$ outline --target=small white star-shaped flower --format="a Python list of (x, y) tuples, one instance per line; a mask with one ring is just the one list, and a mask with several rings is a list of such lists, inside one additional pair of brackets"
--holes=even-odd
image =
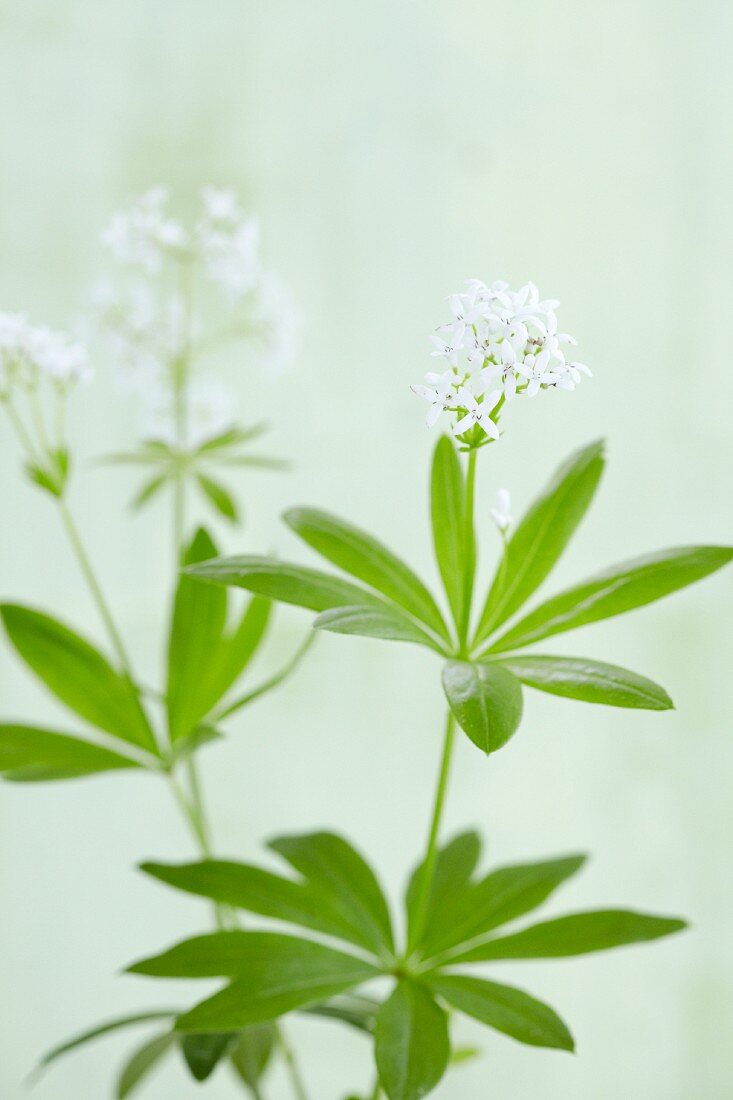
[(457, 403), (460, 408), (466, 410), (465, 414), (454, 427), (454, 434), (458, 436), (462, 435), (477, 423), (491, 439), (499, 439), (499, 430), (497, 425), (491, 418), (489, 414), (498, 403), (502, 395), (501, 391), (497, 390), (485, 395), (480, 403), (476, 399), (466, 388), (460, 388), (457, 395)]

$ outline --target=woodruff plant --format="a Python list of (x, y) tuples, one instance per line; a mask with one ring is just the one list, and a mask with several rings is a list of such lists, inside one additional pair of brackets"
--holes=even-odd
[(332, 832), (280, 837), (269, 844), (295, 874), (278, 874), (250, 864), (211, 860), (182, 865), (145, 864), (144, 871), (172, 887), (297, 928), (299, 933), (231, 928), (190, 939), (131, 966), (131, 972), (159, 978), (225, 978), (224, 988), (177, 1016), (174, 1031), (208, 1037), (215, 1057), (246, 1027), (263, 1026), (295, 1010), (318, 1011), (364, 1031), (373, 1041), (377, 1077), (359, 1099), (417, 1100), (432, 1091), (462, 1050), (452, 1045), (448, 1013), (465, 1014), (528, 1045), (573, 1050), (572, 1034), (554, 1010), (524, 991), (481, 976), (483, 963), (579, 955), (666, 936), (686, 927), (681, 920), (608, 907), (514, 927), (584, 865), (580, 854), (477, 872), (481, 842), (472, 831), (441, 844), (441, 824), (457, 728), (487, 755), (500, 749), (520, 727), (524, 686), (586, 702), (663, 711), (673, 704), (663, 688), (637, 673), (591, 659), (526, 652), (536, 643), (559, 633), (640, 607), (706, 576), (731, 560), (731, 548), (710, 546), (682, 547), (623, 562), (523, 612), (565, 549), (594, 496), (604, 465), (602, 443), (594, 443), (571, 455), (510, 534), (507, 493), (501, 493), (493, 516), (503, 536), (503, 551), (488, 592), (476, 599), (475, 485), (479, 450), (500, 436), (500, 415), (508, 401), (542, 391), (574, 388), (587, 368), (566, 359), (564, 346), (575, 342), (557, 333), (556, 302), (542, 302), (532, 284), (512, 293), (505, 284), (474, 283), (450, 301), (455, 319), (433, 341), (450, 366), (415, 391), (430, 401), (429, 424), (447, 410), (453, 417), (453, 438), (442, 436), (434, 451), (431, 485), (433, 543), (450, 617), (415, 572), (373, 536), (332, 515), (309, 507), (286, 512), (286, 523), (308, 546), (358, 583), (338, 575), (268, 557), (225, 557), (187, 567), (186, 575), (210, 583), (200, 601), (214, 600), (221, 584), (314, 611), (316, 629), (419, 644), (439, 656), (448, 715), (425, 857), (411, 875), (405, 898), (405, 936), (396, 935), (387, 901), (372, 868), (348, 841)]
[[(57, 618), (22, 604), (1, 603), (0, 614), (14, 651), (50, 692), (92, 731), (63, 732), (19, 722), (0, 724), (0, 774), (13, 782), (59, 781), (118, 771), (145, 771), (167, 782), (203, 856), (211, 853), (210, 830), (198, 773), (197, 754), (205, 744), (221, 737), (224, 721), (287, 678), (307, 648), (307, 641), (285, 667), (265, 681), (237, 693), (237, 685), (260, 649), (270, 624), (272, 603), (254, 596), (242, 608), (221, 589), (213, 601), (198, 582), (177, 574), (167, 640), (166, 680), (160, 691), (149, 686), (151, 678), (137, 674), (68, 502), (73, 465), (65, 424), (66, 405), (74, 385), (88, 381), (92, 373), (87, 350), (66, 335), (33, 326), (21, 315), (0, 315), (0, 401), (23, 449), (28, 477), (52, 498), (108, 635), (113, 658)], [(187, 502), (194, 487), (228, 520), (237, 521), (238, 510), (232, 493), (210, 474), (214, 467), (282, 467), (282, 461), (254, 454), (247, 447), (265, 428), (238, 426), (231, 399), (200, 372), (205, 354), (224, 339), (236, 339), (270, 368), (284, 366), (292, 350), (293, 320), (282, 290), (275, 301), (275, 282), (260, 268), (255, 221), (243, 216), (233, 192), (206, 188), (197, 224), (189, 231), (168, 215), (166, 193), (158, 187), (115, 216), (103, 237), (123, 266), (96, 301), (125, 387), (136, 391), (144, 403), (142, 444), (113, 460), (153, 468), (133, 504), (137, 508), (171, 486), (176, 567), (210, 558), (219, 551), (204, 527), (188, 538)], [(122, 1069), (116, 1095), (129, 1096), (167, 1049), (179, 1046), (195, 1079), (207, 1076), (197, 1038), (167, 1033), (138, 1049)], [(245, 1088), (256, 1080), (261, 1062), (277, 1045), (299, 1089), (298, 1071), (282, 1030), (253, 1028), (228, 1047), (228, 1059)], [(98, 1027), (50, 1053), (44, 1064), (90, 1039), (168, 1015), (146, 1012)], [(230, 915), (217, 907), (217, 925), (225, 927)]]

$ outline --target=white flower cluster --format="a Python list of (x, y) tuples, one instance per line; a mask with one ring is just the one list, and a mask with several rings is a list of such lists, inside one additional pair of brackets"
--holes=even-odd
[[(200, 211), (190, 231), (169, 216), (167, 191), (156, 186), (115, 216), (101, 237), (118, 261), (138, 272), (133, 281), (99, 288), (95, 296), (96, 314), (109, 339), (124, 388), (135, 391), (142, 402), (142, 425), (145, 436), (169, 437), (172, 376), (177, 361), (195, 359), (224, 342), (241, 341), (250, 347), (257, 359), (275, 373), (290, 363), (296, 353), (298, 321), (291, 299), (275, 276), (263, 270), (260, 258), (258, 221), (244, 214), (233, 189), (203, 188)], [(200, 440), (206, 431), (231, 420), (231, 397), (225, 417), (220, 383), (198, 383), (194, 377), (190, 384), (189, 441)], [(207, 283), (218, 292), (217, 300), (205, 288)], [(195, 389), (210, 396), (198, 400)]]
[(90, 380), (92, 370), (86, 349), (80, 344), (75, 342), (65, 333), (30, 325), (24, 316), (15, 314), (0, 314), (0, 399), (8, 399), (16, 385), (30, 391), (43, 379), (49, 380), (59, 391), (67, 391), (74, 383)]
[(573, 390), (584, 375), (592, 374), (584, 364), (568, 359), (565, 349), (576, 344), (574, 337), (559, 332), (556, 312), (559, 302), (550, 299), (541, 300), (536, 286), (532, 282), (513, 292), (505, 282), (494, 282), (489, 286), (478, 280), (470, 280), (465, 291), (449, 298), (453, 320), (440, 327), (430, 339), (434, 346), (433, 356), (447, 359), (448, 370), (427, 373), (424, 385), (412, 386), (413, 391), (430, 403), (427, 425), (433, 426), (445, 410), (455, 413), (454, 434), (460, 437), (477, 425), (491, 440), (499, 437), (497, 418), (503, 405), (518, 396), (534, 397), (540, 390), (555, 389)]

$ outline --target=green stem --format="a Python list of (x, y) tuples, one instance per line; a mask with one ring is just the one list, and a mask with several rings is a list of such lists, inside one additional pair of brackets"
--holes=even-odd
[(308, 1100), (308, 1096), (303, 1079), (296, 1061), (295, 1056), (287, 1040), (282, 1027), (280, 1027), (278, 1033), (278, 1043), (280, 1047), (284, 1062), (296, 1100)]
[(121, 666), (131, 683), (135, 684), (131, 663), (127, 654), (123, 641), (83, 543), (78, 529), (64, 498), (59, 498), (58, 503), (63, 524), (73, 550), (109, 636), (111, 642)]
[(416, 904), (411, 936), (408, 945), (408, 954), (412, 953), (423, 932), (429, 900), (432, 888), (438, 851), (438, 840), (446, 796), (455, 738), (455, 720), (450, 710), (447, 717), (443, 749), (423, 871), (420, 884), (420, 890)]
[(37, 462), (37, 458), (32, 439), (19, 413), (12, 403), (9, 397), (4, 403), (8, 417), (19, 439), (21, 444), (25, 450), (29, 461), (33, 463)]
[(467, 471), (463, 538), (464, 550), (463, 611), (459, 634), (459, 640), (462, 652), (466, 654), (471, 616), (471, 610), (476, 564), (476, 555), (474, 525), (474, 511), (477, 449), (472, 449), (469, 453)]

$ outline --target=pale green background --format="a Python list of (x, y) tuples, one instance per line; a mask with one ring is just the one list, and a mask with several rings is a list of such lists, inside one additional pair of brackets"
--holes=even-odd
[[(272, 445), (297, 461), (291, 477), (241, 476), (249, 516), (245, 534), (226, 533), (226, 547), (301, 552), (276, 518), (290, 502), (320, 503), (380, 533), (432, 577), (425, 492), (430, 438), (408, 387), (428, 366), (426, 335), (444, 316), (445, 297), (467, 277), (531, 279), (563, 302), (561, 316), (596, 375), (574, 395), (552, 395), (511, 408), (505, 440), (484, 455), (480, 488), (485, 570), (496, 545), (486, 518), (495, 488), (509, 485), (519, 509), (568, 450), (604, 433), (611, 459), (602, 493), (552, 585), (635, 552), (685, 541), (730, 541), (730, 331), (733, 158), (730, 5), (723, 0), (682, 3), (487, 2), (163, 0), (18, 1), (0, 4), (0, 305), (59, 325), (76, 316), (103, 261), (95, 236), (112, 209), (152, 183), (168, 183), (185, 206), (202, 183), (234, 183), (263, 219), (267, 260), (287, 278), (305, 313), (304, 345), (297, 369), (280, 384), (261, 379), (242, 356), (222, 365), (240, 391), (243, 415), (273, 417)], [(521, 737), (488, 762), (461, 740), (448, 812), (449, 826), (478, 825), (497, 860), (589, 849), (593, 864), (557, 905), (620, 903), (688, 915), (695, 931), (670, 942), (593, 959), (501, 970), (556, 1005), (577, 1033), (577, 1058), (527, 1049), (466, 1023), (460, 1035), (485, 1047), (485, 1058), (448, 1078), (434, 1096), (454, 1100), (722, 1100), (731, 1095), (731, 858), (730, 574), (642, 612), (559, 640), (554, 649), (624, 662), (669, 686), (679, 709), (667, 715), (625, 713), (529, 695)], [(205, 926), (205, 905), (161, 889), (132, 870), (142, 857), (176, 858), (192, 852), (164, 788), (143, 777), (122, 776), (56, 787), (0, 788), (1, 904), (0, 1094), (14, 1099), (39, 1052), (76, 1029), (126, 1010), (176, 1001), (176, 990), (116, 974), (131, 959)], [(220, 851), (254, 857), (260, 837), (330, 825), (346, 832), (373, 857), (395, 897), (423, 838), (439, 743), (441, 695), (431, 656), (370, 641), (326, 637), (295, 681), (236, 724), (229, 742), (206, 753), (204, 768)], [(162, 506), (129, 523), (121, 509), (132, 488), (128, 474), (86, 468), (72, 498), (138, 661), (157, 658), (169, 573), (168, 514)], [(47, 606), (101, 639), (99, 626), (47, 500), (19, 480), (17, 451), (2, 427), (1, 594)], [(370, 1078), (366, 1044), (328, 1024), (295, 1020), (291, 1026), (317, 1100), (337, 1100)], [(59, 1066), (36, 1090), (39, 1100), (103, 1100), (132, 1037), (110, 1040)], [(88, 457), (130, 440), (134, 409), (116, 398), (102, 369), (102, 381), (79, 397), (74, 415), (81, 453)], [(3, 646), (0, 658), (3, 715), (64, 721)], [(159, 1100), (238, 1095), (224, 1071), (202, 1093), (173, 1063), (140, 1094)], [(308, 617), (284, 611), (268, 662), (297, 643)], [(267, 1097), (286, 1100), (286, 1083), (275, 1072)]]

